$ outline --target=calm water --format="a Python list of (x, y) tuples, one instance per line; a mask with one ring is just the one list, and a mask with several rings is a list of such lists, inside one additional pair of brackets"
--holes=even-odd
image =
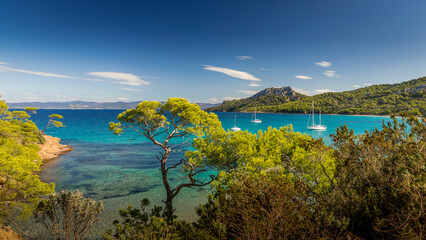
[[(48, 121), (48, 115), (54, 113), (63, 115), (64, 128), (46, 130), (46, 134), (61, 138), (63, 144), (71, 145), (75, 150), (53, 161), (48, 162), (42, 169), (40, 176), (43, 181), (55, 183), (57, 192), (63, 189), (78, 189), (83, 191), (87, 196), (104, 202), (105, 209), (101, 216), (103, 220), (95, 227), (98, 232), (110, 227), (113, 220), (118, 218), (118, 210), (130, 204), (139, 208), (142, 197), (150, 197), (152, 204), (160, 204), (165, 195), (162, 185), (158, 164), (155, 155), (160, 149), (154, 146), (144, 138), (129, 140), (137, 136), (128, 133), (118, 137), (108, 130), (108, 123), (114, 121), (116, 117), (122, 110), (38, 110), (38, 114), (33, 116), (32, 120), (42, 129)], [(246, 113), (236, 113), (237, 119), (237, 126), (244, 130), (256, 132), (260, 129), (264, 130), (271, 126), (275, 128), (292, 124), (295, 131), (307, 133), (316, 138), (321, 137), (330, 142), (329, 136), (338, 126), (346, 124), (358, 134), (381, 126), (383, 120), (389, 120), (389, 117), (379, 117), (326, 115), (322, 115), (322, 123), (328, 126), (327, 131), (317, 132), (307, 131), (306, 126), (308, 115), (302, 114), (258, 114), (258, 118), (262, 119), (262, 123), (258, 124), (250, 123), (252, 114)], [(206, 199), (209, 188), (200, 189), (185, 189), (181, 191), (174, 203), (180, 218), (192, 220), (196, 217), (194, 208)], [(234, 124), (234, 113), (217, 113), (224, 128), (229, 130)], [(170, 183), (184, 181), (180, 171), (177, 170), (171, 173)], [(170, 163), (176, 162), (182, 157), (182, 153), (171, 156)]]

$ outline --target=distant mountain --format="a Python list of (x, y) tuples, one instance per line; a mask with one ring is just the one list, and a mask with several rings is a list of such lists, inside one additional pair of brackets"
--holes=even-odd
[(394, 113), (405, 112), (420, 116), (426, 116), (426, 77), (424, 77), (396, 84), (387, 84), (375, 85), (350, 91), (338, 92), (330, 92), (308, 97), (298, 93), (293, 93), (295, 90), (288, 91), (284, 91), (285, 88), (280, 88), (282, 91), (275, 88), (268, 88), (248, 98), (230, 101), (225, 101), (221, 105), (207, 109), (210, 111), (253, 111), (256, 105), (258, 111), (267, 112), (294, 113), (308, 113), (311, 107), (312, 101), (315, 102), (316, 109), (321, 108), (322, 113), (329, 114), (358, 114), (381, 115), (388, 115)]
[[(95, 102), (73, 101), (67, 102), (33, 102), (11, 103), (7, 103), (10, 109), (22, 109), (26, 107), (36, 107), (39, 109), (128, 109), (136, 107), (141, 101), (129, 102)], [(212, 107), (219, 105), (220, 104), (202, 103), (197, 103), (201, 109)]]
[(263, 90), (248, 98), (239, 99), (231, 100), (224, 101), (220, 106), (213, 107), (206, 109), (209, 111), (221, 111), (225, 112), (230, 111), (234, 112), (247, 111), (254, 111), (254, 106), (273, 106), (295, 101), (308, 97), (307, 96), (296, 92), (290, 87), (285, 87), (277, 88), (271, 87)]

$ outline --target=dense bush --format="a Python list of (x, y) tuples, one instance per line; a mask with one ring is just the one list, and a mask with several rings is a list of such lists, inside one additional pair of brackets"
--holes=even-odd
[(34, 215), (37, 222), (41, 222), (52, 236), (56, 239), (77, 240), (84, 239), (91, 229), (94, 223), (100, 220), (98, 216), (103, 210), (103, 206), (102, 202), (97, 202), (91, 199), (83, 197), (83, 193), (77, 190), (73, 192), (66, 190), (59, 193), (50, 194), (47, 198), (40, 201), (37, 206), (34, 212)]
[(338, 216), (350, 219), (348, 230), (365, 239), (424, 239), (426, 235), (425, 224), (426, 220), (425, 213), (426, 206), (425, 195), (426, 125), (425, 119), (421, 120), (412, 117), (404, 118), (400, 122), (394, 117), (392, 122), (384, 124), (382, 130), (376, 129), (363, 135), (357, 136), (345, 126), (338, 129), (333, 138), (337, 163), (335, 176), (333, 180), (333, 189), (328, 196), (331, 211)]

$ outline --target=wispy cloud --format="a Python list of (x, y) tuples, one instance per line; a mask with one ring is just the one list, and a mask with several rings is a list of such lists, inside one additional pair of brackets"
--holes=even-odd
[(298, 88), (292, 87), (291, 86), (292, 89), (299, 93), (306, 95), (310, 95), (311, 93), (311, 91), (306, 90)]
[(236, 56), (237, 59), (242, 61), (253, 60), (254, 58), (250, 56)]
[(103, 82), (106, 81), (102, 79), (98, 79), (86, 78), (81, 78), (84, 80), (98, 82)]
[(221, 98), (224, 100), (230, 100), (239, 99), (241, 98), (226, 96), (228, 97)]
[(358, 85), (353, 85), (354, 88), (360, 88), (362, 86)]
[(210, 66), (211, 65), (205, 65), (203, 68), (203, 69), (211, 71), (219, 72), (227, 75), (233, 77), (245, 80), (254, 81), (261, 81), (260, 79), (246, 72), (230, 69), (226, 68)]
[(328, 77), (334, 77), (338, 78), (341, 76), (337, 74), (336, 75), (336, 71), (332, 71), (331, 70), (323, 72), (324, 75)]
[(335, 91), (328, 89), (316, 89), (318, 90), (313, 90), (314, 93), (319, 94), (330, 92), (335, 92)]
[(136, 89), (123, 87), (122, 89), (121, 87), (121, 89), (129, 91), (134, 91), (139, 92), (144, 90), (138, 89)]
[(294, 76), (295, 78), (307, 80), (310, 79), (312, 79), (312, 77), (301, 75), (298, 75)]
[(151, 83), (142, 79), (141, 79), (137, 76), (129, 73), (113, 72), (88, 72), (90, 73), (86, 73), (86, 74), (104, 78), (116, 80), (117, 81), (112, 81), (115, 83), (129, 85), (134, 86), (147, 85), (151, 84)]
[(6, 65), (9, 64), (5, 62), (1, 62), (0, 60), (0, 65)]
[(259, 87), (260, 85), (256, 83), (253, 82), (253, 83), (248, 84), (248, 86), (253, 87)]
[(260, 67), (259, 69), (263, 71), (270, 71), (272, 69)]
[(0, 66), (0, 70), (7, 72), (17, 72), (24, 73), (28, 74), (41, 76), (46, 77), (53, 77), (69, 79), (74, 79), (74, 77), (69, 76), (65, 75), (50, 73), (33, 71), (21, 69), (14, 68), (6, 66), (2, 65), (4, 66)]
[(228, 100), (241, 99), (241, 98), (236, 97), (232, 97), (229, 96), (221, 98), (211, 97), (207, 99), (212, 103), (215, 103), (223, 101)]
[(237, 92), (243, 93), (247, 95), (253, 95), (257, 93), (257, 91), (245, 90), (238, 90)]
[(332, 65), (331, 62), (325, 61), (321, 61), (319, 62), (315, 62), (316, 65), (322, 67), (330, 67)]
[(214, 103), (221, 101), (217, 98), (211, 97), (207, 99), (211, 102), (215, 102)]
[(365, 83), (362, 85), (368, 86), (372, 86), (374, 84), (369, 83)]
[(130, 100), (128, 98), (124, 97), (120, 97), (116, 99), (119, 101), (125, 101)]

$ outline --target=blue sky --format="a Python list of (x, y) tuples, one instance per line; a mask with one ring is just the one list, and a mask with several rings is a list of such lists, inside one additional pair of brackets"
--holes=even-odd
[(391, 0), (297, 0), (291, 1), (255, 0), (139, 1), (56, 1), (17, 0), (0, 2), (0, 92), (8, 102), (37, 101), (118, 101), (165, 100), (170, 97), (183, 97), (195, 102), (220, 102), (226, 99), (246, 97), (267, 87), (291, 86), (299, 92), (311, 95), (329, 91), (345, 91), (374, 84), (395, 83), (426, 76), (426, 0), (399, 1)]

